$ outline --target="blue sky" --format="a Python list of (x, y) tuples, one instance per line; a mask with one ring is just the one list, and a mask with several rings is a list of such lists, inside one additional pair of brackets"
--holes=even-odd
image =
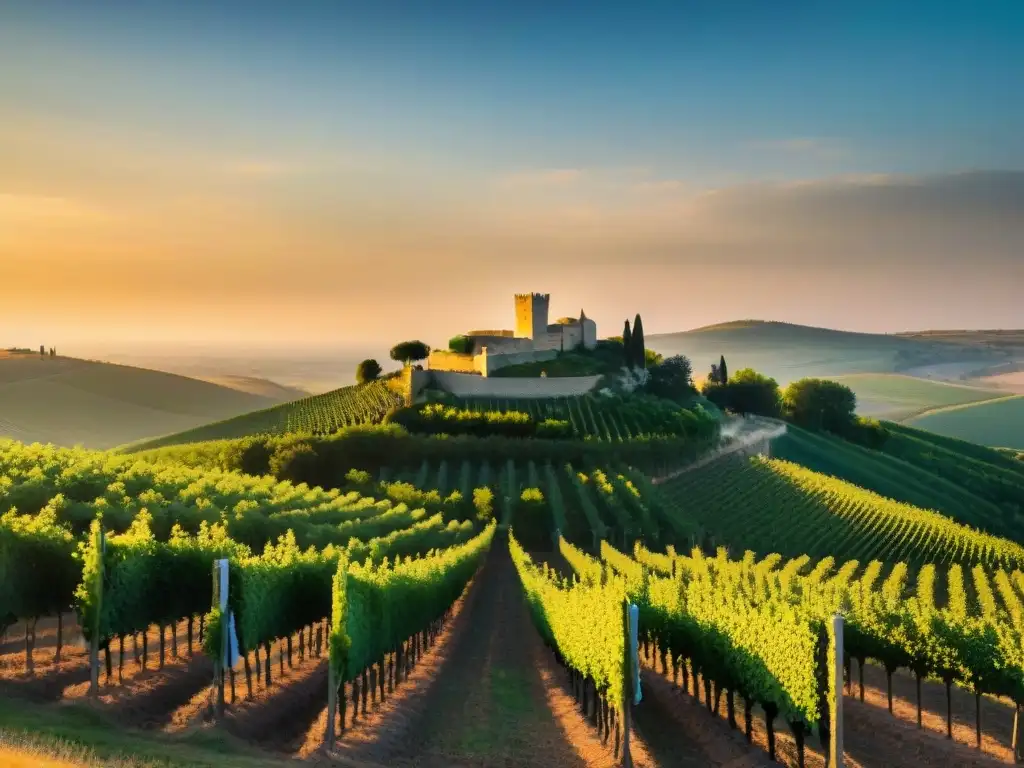
[[(753, 315), (869, 330), (1024, 323), (1005, 284), (1021, 275), (1024, 153), (1024, 5), (1018, 2), (940, 3), (709, 2), (705, 3), (296, 3), (14, 2), (0, 8), (0, 164), (0, 221), (9, 224), (0, 252), (29, 283), (42, 264), (68, 266), (69, 295), (87, 271), (112, 298), (90, 315), (105, 334), (143, 301), (161, 306), (186, 287), (203, 324), (219, 318), (227, 335), (294, 332), (260, 328), (256, 318), (218, 312), (226, 285), (236, 280), (237, 296), (278, 299), (301, 314), (296, 326), (323, 321), (341, 327), (372, 304), (361, 294), (341, 306), (319, 286), (279, 277), (282, 265), (297, 263), (335, 284), (353, 275), (364, 281), (384, 259), (406, 274), (425, 262), (462, 268), (472, 326), (507, 320), (506, 294), (536, 288), (592, 305), (599, 322), (644, 309), (661, 331)], [(907, 292), (905, 306), (875, 312), (762, 296), (766, 276), (795, 271), (806, 279), (878, 286), (895, 271)], [(725, 307), (695, 295), (681, 314), (667, 289), (613, 293), (616, 264), (632, 259), (644, 265), (644, 281), (730, 286), (737, 298)], [(401, 302), (413, 314), (452, 287), (443, 276), (420, 275), (409, 282), (430, 292)], [(936, 310), (935, 296), (953, 297), (967, 289), (989, 300)], [(771, 270), (737, 281), (736, 264)], [(458, 330), (461, 318), (442, 318), (432, 333)], [(187, 324), (159, 328), (168, 338), (192, 332)], [(210, 277), (187, 284), (181, 275), (191, 269)], [(396, 307), (387, 334), (408, 318)], [(879, 232), (870, 250), (856, 236)], [(514, 262), (518, 283), (501, 282)], [(163, 287), (146, 285), (155, 270)]]

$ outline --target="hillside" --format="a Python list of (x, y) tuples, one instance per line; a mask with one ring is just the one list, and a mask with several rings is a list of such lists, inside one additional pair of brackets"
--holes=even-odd
[(723, 353), (732, 371), (752, 367), (777, 379), (782, 385), (806, 376), (835, 376), (854, 373), (881, 373), (910, 372), (936, 365), (947, 366), (946, 378), (954, 378), (1005, 363), (1009, 356), (1008, 352), (968, 341), (962, 342), (913, 337), (849, 332), (777, 322), (750, 320), (720, 324), (683, 332), (647, 335), (646, 342), (649, 347), (664, 355), (685, 354), (692, 360), (696, 377), (703, 377)]
[(1018, 395), (965, 405), (959, 405), (925, 413), (907, 421), (915, 427), (942, 435), (991, 446), (1024, 449), (1024, 396)]
[(387, 380), (378, 380), (367, 384), (344, 387), (321, 395), (310, 396), (220, 421), (202, 424), (201, 426), (134, 443), (123, 447), (134, 452), (188, 443), (239, 438), (262, 434), (278, 435), (293, 432), (320, 435), (330, 434), (345, 426), (379, 423), (390, 409), (402, 404), (403, 399), (388, 386)]
[(899, 374), (883, 374), (863, 373), (831, 377), (853, 390), (857, 397), (857, 412), (862, 416), (900, 421), (937, 409), (979, 402), (1004, 397), (1006, 393), (998, 389), (968, 386), (942, 381), (936, 381)]
[(34, 354), (29, 355), (4, 353), (0, 360), (0, 435), (28, 442), (51, 442), (58, 445), (79, 445), (101, 449), (155, 435), (192, 428), (197, 425), (270, 406), (281, 401), (277, 398), (257, 395), (213, 383), (158, 371), (66, 357), (42, 358)]
[[(818, 472), (836, 477), (885, 497), (926, 509), (936, 510), (961, 523), (1024, 543), (1019, 524), (1020, 514), (1024, 512), (1024, 463), (1015, 473), (1014, 460), (978, 447), (951, 441), (940, 443), (927, 433), (890, 426), (894, 435), (882, 450), (871, 450), (826, 434), (811, 432), (789, 425), (785, 434), (772, 441), (771, 454)], [(1007, 514), (1010, 506), (1019, 513)]]

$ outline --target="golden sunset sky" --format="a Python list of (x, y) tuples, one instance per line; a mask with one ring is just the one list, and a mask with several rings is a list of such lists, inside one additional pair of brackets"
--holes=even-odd
[[(586, 310), (606, 336), (619, 332), (623, 319), (641, 311), (649, 334), (741, 318), (763, 318), (870, 331), (947, 327), (1021, 327), (1024, 302), (1024, 107), (1005, 95), (1015, 54), (1005, 18), (972, 30), (984, 41), (952, 63), (929, 55), (949, 44), (956, 18), (932, 26), (891, 12), (880, 28), (788, 12), (736, 21), (723, 11), (637, 17), (608, 12), (543, 14), (528, 7), (491, 14), (464, 4), (390, 17), (369, 6), (311, 3), (300, 12), (260, 2), (213, 10), (197, 2), (168, 5), (11, 2), (0, 10), (0, 346), (117, 341), (378, 344), (416, 336), (435, 344), (468, 327), (509, 327), (514, 292), (551, 292), (554, 317)], [(909, 42), (900, 34), (914, 21), (923, 33)], [(869, 38), (874, 46), (870, 60), (856, 54)], [(801, 44), (802, 58), (784, 53)]]

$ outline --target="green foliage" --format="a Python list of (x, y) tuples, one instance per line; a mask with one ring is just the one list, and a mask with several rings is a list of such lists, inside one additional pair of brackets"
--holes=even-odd
[(415, 633), (424, 629), (446, 611), (460, 595), (489, 549), (496, 526), (493, 521), (479, 535), (467, 542), (420, 558), (390, 563), (386, 560), (377, 566), (339, 561), (332, 574), (330, 660), (338, 681), (350, 680)]
[(535, 565), (514, 536), (509, 533), (509, 548), (527, 599), (535, 625), (547, 644), (557, 651), (566, 664), (593, 681), (596, 688), (607, 696), (612, 706), (621, 706), (625, 693), (625, 635), (624, 610), (626, 591), (624, 581), (613, 576), (602, 583), (591, 580), (572, 583), (564, 581), (547, 568)]
[(691, 519), (722, 542), (761, 553), (776, 551), (789, 556), (880, 558), (889, 561), (905, 561), (916, 567), (931, 562), (956, 562), (972, 566), (979, 563), (991, 567), (1019, 568), (1024, 566), (1024, 546), (961, 525), (939, 513), (896, 502), (850, 484), (777, 459), (725, 457), (696, 472), (686, 473), (658, 487), (679, 516)]
[[(884, 452), (872, 451), (826, 433), (806, 431), (790, 424), (784, 435), (772, 441), (772, 455), (801, 465), (816, 472), (833, 476), (889, 498), (922, 508), (936, 510), (961, 523), (1024, 543), (1013, 517), (1008, 517), (999, 506), (974, 493), (959, 482), (952, 482), (947, 471), (941, 475)], [(950, 456), (953, 471), (961, 470), (970, 460), (957, 461)]]
[(631, 357), (633, 351), (632, 332), (628, 317), (624, 324), (623, 334), (621, 338), (622, 349), (624, 358), (622, 363), (627, 367), (631, 367), (632, 358)]
[[(293, 433), (328, 435), (348, 427), (380, 423), (389, 411), (404, 403), (404, 397), (390, 387), (388, 379), (377, 379), (367, 383), (345, 387), (320, 395), (316, 395), (156, 439), (137, 442), (122, 449), (134, 453), (178, 445), (207, 441), (253, 437), (250, 447), (258, 451), (266, 435), (283, 435)], [(258, 454), (250, 456), (250, 464), (244, 471), (255, 474), (266, 473), (266, 460)]]
[(375, 380), (379, 377), (383, 370), (379, 363), (373, 359), (365, 359), (358, 364), (356, 372), (356, 383), (361, 385)]
[[(651, 471), (677, 467), (697, 457), (718, 432), (718, 422), (700, 407), (688, 412), (661, 399), (656, 409), (648, 408), (643, 397), (623, 401), (612, 398), (582, 402), (587, 410), (582, 412), (573, 401), (566, 410), (575, 429), (611, 434), (612, 440), (533, 440), (492, 436), (414, 435), (395, 424), (347, 429), (326, 437), (260, 437), (260, 442), (270, 456), (298, 443), (309, 443), (320, 460), (307, 468), (310, 474), (293, 478), (310, 486), (335, 487), (350, 469), (357, 468), (376, 473), (383, 467), (419, 466), (426, 456), (457, 463), (467, 459), (502, 465), (508, 460), (600, 465), (613, 460)], [(253, 447), (255, 439), (221, 441), (166, 448), (137, 455), (146, 461), (175, 463), (189, 466), (236, 470)], [(671, 429), (683, 434), (673, 435), (658, 431)]]
[(783, 395), (784, 410), (787, 418), (797, 425), (810, 429), (819, 429), (842, 435), (855, 424), (856, 396), (850, 388), (836, 382), (822, 379), (806, 378), (789, 384)]
[(388, 418), (389, 423), (398, 424), (413, 433), (467, 435), (483, 436), (490, 435), (500, 435), (508, 437), (529, 437), (537, 434), (537, 424), (529, 414), (517, 411), (475, 411), (437, 403), (424, 403), (394, 411)]
[[(703, 395), (720, 408), (738, 413), (774, 417), (780, 416), (782, 412), (782, 401), (777, 381), (748, 368), (738, 371), (726, 384), (709, 378), (703, 390)], [(720, 371), (717, 375), (721, 377)]]
[(646, 351), (642, 321), (640, 314), (638, 313), (635, 318), (632, 328), (632, 336), (627, 351), (629, 367), (638, 368), (645, 368), (647, 362)]
[(472, 354), (474, 350), (474, 340), (464, 335), (456, 335), (449, 340), (449, 350), (462, 354)]
[(405, 341), (395, 345), (390, 351), (390, 355), (391, 359), (408, 365), (415, 361), (426, 359), (430, 353), (430, 347), (421, 341), (415, 340), (411, 341)]
[(35, 516), (22, 516), (14, 508), (0, 516), (0, 627), (5, 627), (19, 618), (30, 619), (63, 611), (70, 607), (73, 592), (82, 572), (82, 565), (73, 558), (75, 546), (71, 531), (59, 523), (55, 505), (48, 505)]
[(494, 508), (494, 492), (488, 487), (480, 487), (473, 490), (473, 504), (476, 511), (477, 520), (486, 523), (490, 522), (493, 518)]
[(691, 398), (694, 392), (692, 377), (692, 367), (688, 358), (682, 355), (675, 355), (657, 362), (648, 359), (648, 367), (650, 379), (647, 385), (647, 390), (650, 394), (671, 400), (683, 400)]

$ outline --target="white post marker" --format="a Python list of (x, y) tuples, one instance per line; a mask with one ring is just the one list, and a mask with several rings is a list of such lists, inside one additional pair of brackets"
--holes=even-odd
[(229, 584), (229, 560), (220, 558), (217, 562), (219, 581), (219, 607), (221, 612), (224, 637), (222, 643), (222, 663), (225, 670), (235, 668), (241, 660), (239, 650), (234, 614), (228, 608)]
[(629, 629), (630, 657), (632, 665), (631, 674), (633, 689), (633, 704), (638, 705), (642, 699), (640, 677), (640, 667), (638, 651), (638, 632), (639, 610), (637, 605), (631, 604), (629, 608)]

